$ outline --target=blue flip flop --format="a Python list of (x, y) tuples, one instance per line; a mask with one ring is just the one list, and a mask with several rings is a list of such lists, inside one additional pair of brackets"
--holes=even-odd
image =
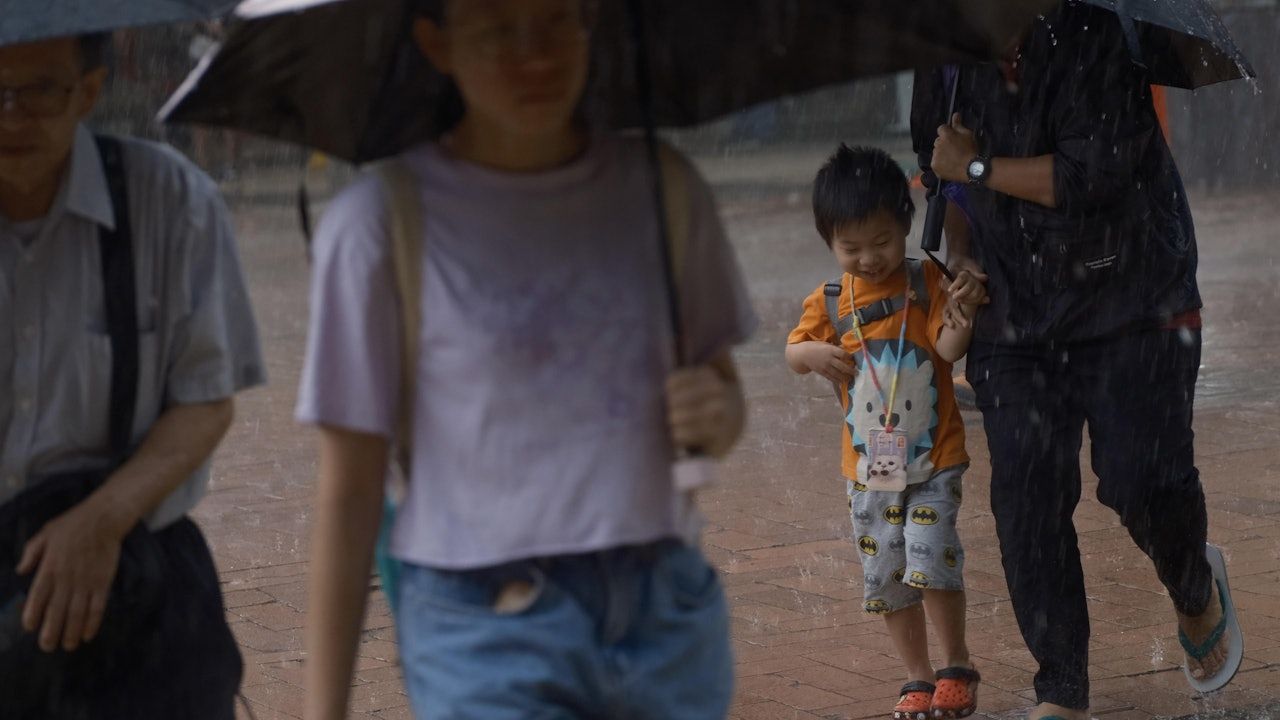
[(1243, 638), (1228, 582), (1225, 559), (1220, 549), (1206, 543), (1205, 554), (1213, 573), (1214, 582), (1220, 597), (1223, 614), (1222, 620), (1202, 643), (1194, 644), (1180, 629), (1179, 641), (1188, 657), (1198, 660), (1207, 656), (1226, 635), (1229, 643), (1227, 657), (1219, 671), (1210, 677), (1198, 679), (1192, 676), (1188, 667), (1184, 664), (1184, 674), (1192, 688), (1201, 693), (1210, 693), (1225, 687), (1237, 673), (1243, 661)]

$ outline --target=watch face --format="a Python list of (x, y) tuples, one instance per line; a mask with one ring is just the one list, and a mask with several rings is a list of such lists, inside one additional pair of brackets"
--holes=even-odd
[(970, 178), (975, 180), (983, 178), (986, 174), (987, 166), (983, 160), (975, 159), (968, 165), (968, 174)]

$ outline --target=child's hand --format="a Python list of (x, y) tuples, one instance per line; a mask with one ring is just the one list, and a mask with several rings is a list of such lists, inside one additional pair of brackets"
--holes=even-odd
[(798, 346), (795, 351), (800, 362), (807, 369), (837, 384), (850, 381), (856, 377), (857, 371), (852, 364), (853, 360), (852, 355), (840, 347), (825, 342), (809, 341)]
[(989, 299), (986, 292), (984, 283), (987, 278), (985, 274), (976, 274), (967, 268), (956, 273), (955, 280), (947, 287), (947, 291), (951, 298), (962, 305), (968, 305), (972, 306), (989, 303)]
[(965, 311), (963, 307), (952, 298), (948, 297), (947, 302), (943, 311), (943, 326), (951, 330), (967, 329), (971, 324), (971, 319)]
[(669, 425), (673, 441), (677, 447), (695, 449), (717, 457), (724, 454), (733, 444), (741, 430), (744, 410), (739, 384), (726, 379), (712, 364), (693, 367), (676, 369), (667, 377), (666, 392)]

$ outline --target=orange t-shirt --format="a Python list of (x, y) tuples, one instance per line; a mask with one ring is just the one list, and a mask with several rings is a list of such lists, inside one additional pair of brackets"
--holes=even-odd
[[(861, 327), (885, 395), (890, 392), (895, 365), (899, 372), (897, 396), (893, 413), (900, 417), (896, 427), (908, 433), (907, 482), (924, 482), (936, 471), (968, 463), (962, 419), (955, 402), (951, 363), (939, 358), (934, 347), (941, 328), (947, 297), (939, 282), (941, 274), (931, 263), (921, 265), (930, 296), (928, 315), (917, 300), (910, 304), (901, 359), (897, 359), (903, 311)], [(883, 429), (884, 402), (867, 369), (867, 359), (854, 331), (850, 331), (841, 338), (842, 347), (854, 356), (853, 364), (860, 370), (851, 388), (845, 382), (840, 392), (845, 418), (843, 433), (842, 470), (845, 476), (863, 484), (867, 476), (867, 439), (871, 430)], [(838, 308), (841, 317), (852, 313), (851, 288), (858, 308), (905, 292), (909, 281), (905, 270), (887, 282), (873, 285), (844, 274)], [(824, 286), (820, 285), (804, 302), (802, 318), (787, 340), (791, 344), (808, 341), (835, 342), (837, 334), (826, 313)]]

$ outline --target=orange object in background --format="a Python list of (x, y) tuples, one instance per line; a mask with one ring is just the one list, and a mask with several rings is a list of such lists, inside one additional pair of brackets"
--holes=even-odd
[(1169, 125), (1167, 99), (1167, 90), (1164, 86), (1152, 85), (1152, 95), (1153, 103), (1159, 123), (1165, 136), (1166, 143), (1171, 145), (1173, 141)]

